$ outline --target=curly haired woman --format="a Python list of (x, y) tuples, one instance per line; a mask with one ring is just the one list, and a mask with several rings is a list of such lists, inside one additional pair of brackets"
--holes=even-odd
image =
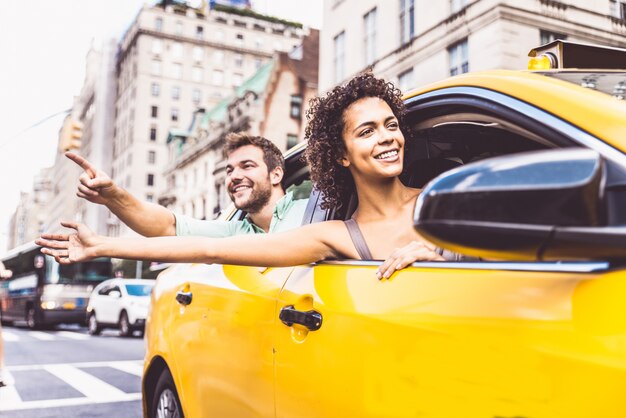
[[(102, 256), (135, 259), (153, 259), (172, 262), (194, 262), (232, 264), (259, 266), (287, 266), (304, 264), (326, 259), (374, 259), (385, 260), (378, 269), (377, 276), (382, 279), (418, 260), (443, 260), (434, 245), (419, 236), (412, 226), (412, 215), (419, 190), (404, 186), (399, 179), (403, 166), (405, 139), (403, 132), (404, 107), (400, 93), (392, 84), (368, 74), (361, 74), (343, 86), (337, 87), (325, 96), (314, 99), (308, 115), (309, 123), (306, 130), (308, 142), (306, 157), (311, 167), (311, 177), (317, 188), (324, 193), (323, 208), (340, 206), (341, 197), (356, 190), (359, 204), (350, 221), (328, 221), (277, 234), (240, 236), (218, 239), (201, 237), (117, 238), (97, 236), (84, 225), (66, 222), (62, 225), (77, 230), (72, 235), (45, 234), (36, 242), (46, 248), (41, 251), (55, 257), (58, 262), (66, 264)], [(261, 251), (273, 247), (273, 251)]]

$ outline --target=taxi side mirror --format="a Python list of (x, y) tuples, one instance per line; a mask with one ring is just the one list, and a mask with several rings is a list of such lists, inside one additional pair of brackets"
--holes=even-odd
[(120, 298), (121, 296), (121, 292), (116, 290), (110, 291), (108, 295), (113, 298)]
[(414, 224), (417, 231), (427, 239), (444, 248), (464, 254), (490, 259), (539, 260), (553, 259), (626, 258), (626, 228), (607, 226), (608, 212), (605, 196), (606, 162), (594, 150), (573, 148), (531, 152), (487, 159), (449, 171), (431, 181), (418, 197), (414, 217)]

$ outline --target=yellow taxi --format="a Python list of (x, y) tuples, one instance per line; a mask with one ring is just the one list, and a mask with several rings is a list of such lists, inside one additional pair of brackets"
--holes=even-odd
[[(426, 185), (417, 203), (415, 228), (441, 246), (477, 257), (461, 262), (418, 262), (382, 282), (375, 277), (378, 261), (337, 260), (287, 268), (257, 268), (228, 265), (175, 265), (161, 274), (152, 293), (152, 309), (146, 325), (147, 349), (143, 382), (144, 415), (151, 417), (360, 417), (501, 417), (505, 418), (618, 417), (626, 413), (626, 193), (626, 70), (596, 69), (617, 63), (626, 69), (626, 51), (590, 48), (558, 41), (533, 51), (533, 66), (559, 67), (572, 56), (576, 70), (560, 68), (535, 71), (493, 71), (456, 76), (411, 92), (405, 98), (414, 132), (414, 145), (406, 157), (404, 181), (417, 188)], [(320, 196), (312, 189), (304, 223), (348, 217), (355, 197), (347, 196), (343, 211), (320, 210)], [(306, 184), (307, 170), (300, 160), (303, 146), (287, 154), (287, 184), (301, 189)], [(234, 211), (223, 218), (242, 216)]]

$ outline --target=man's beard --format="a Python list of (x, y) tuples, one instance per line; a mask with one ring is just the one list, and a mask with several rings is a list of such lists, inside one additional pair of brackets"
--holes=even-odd
[(271, 187), (261, 188), (257, 189), (253, 188), (250, 196), (247, 201), (240, 206), (236, 206), (240, 209), (249, 213), (254, 213), (258, 212), (267, 205), (271, 197)]

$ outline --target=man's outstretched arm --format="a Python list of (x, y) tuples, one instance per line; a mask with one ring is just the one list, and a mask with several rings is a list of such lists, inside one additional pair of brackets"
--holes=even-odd
[(139, 200), (124, 189), (116, 185), (108, 175), (94, 167), (87, 159), (68, 151), (65, 156), (81, 167), (84, 171), (79, 178), (77, 196), (85, 199), (93, 203), (104, 205), (124, 223), (136, 232), (147, 237), (176, 235), (176, 221), (172, 212), (159, 205)]

